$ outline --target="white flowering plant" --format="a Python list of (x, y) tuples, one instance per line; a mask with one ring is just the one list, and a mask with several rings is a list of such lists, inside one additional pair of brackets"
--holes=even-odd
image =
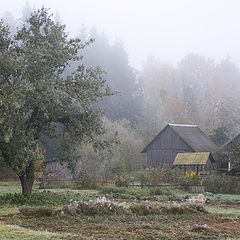
[(117, 204), (116, 202), (108, 200), (104, 197), (100, 198), (95, 199), (97, 200), (92, 200), (88, 202), (80, 201), (74, 201), (65, 207), (63, 209), (61, 213), (63, 214), (72, 215), (91, 215), (89, 216), (96, 215), (101, 215), (105, 214), (109, 215), (120, 214), (127, 212), (123, 205)]

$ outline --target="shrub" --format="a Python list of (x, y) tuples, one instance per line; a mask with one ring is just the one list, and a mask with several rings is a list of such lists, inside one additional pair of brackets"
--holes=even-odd
[(139, 177), (139, 181), (141, 186), (158, 186), (156, 185), (160, 184), (160, 175), (158, 174), (158, 170), (153, 168), (149, 169), (148, 167), (144, 172), (140, 173)]
[(105, 195), (108, 194), (117, 193), (122, 194), (127, 192), (127, 189), (123, 187), (109, 186), (104, 186), (100, 188), (100, 193)]
[(173, 188), (165, 187), (147, 188), (131, 187), (125, 188), (127, 187), (124, 187), (106, 186), (100, 188), (100, 194), (102, 194), (109, 198), (126, 199), (147, 200), (153, 200), (170, 201), (181, 201), (183, 197), (181, 194), (179, 194), (177, 190)]
[(167, 205), (161, 205), (157, 203), (153, 203), (146, 202), (139, 204), (134, 204), (129, 207), (129, 209), (132, 214), (141, 215), (160, 214), (183, 214), (200, 212), (204, 212), (205, 210), (204, 206), (200, 204), (190, 204), (187, 202), (176, 203), (174, 202)]
[(80, 200), (85, 201), (89, 201), (89, 199), (93, 199), (98, 197), (98, 195), (96, 194), (83, 194), (79, 193), (75, 194), (70, 192), (66, 192), (65, 194), (56, 193), (51, 191), (44, 191), (40, 192), (35, 192), (28, 196), (25, 196), (20, 193), (11, 194), (7, 194), (0, 196), (0, 205), (7, 205), (18, 206), (22, 205), (35, 206), (56, 206), (69, 203), (71, 199), (74, 200), (78, 201)]
[(144, 171), (140, 172), (136, 178), (137, 181), (139, 181), (141, 186), (156, 186), (160, 184), (167, 183), (175, 183), (177, 182), (176, 175), (170, 168), (146, 168)]
[(112, 201), (108, 201), (104, 196), (103, 198), (88, 202), (78, 201), (80, 202), (75, 201), (63, 208), (62, 213), (61, 211), (62, 214), (73, 215), (86, 215), (90, 216), (97, 215), (107, 215), (120, 214), (125, 213), (125, 210), (123, 206), (119, 205)]
[(206, 209), (202, 206), (196, 205), (177, 204), (175, 205), (164, 207), (162, 209), (163, 212), (169, 214), (186, 214), (191, 213), (204, 212), (205, 210)]
[(10, 193), (0, 196), (0, 205), (8, 204), (9, 205), (28, 205), (32, 206), (37, 205), (55, 205), (62, 204), (68, 202), (68, 198), (64, 195), (57, 194), (53, 192), (47, 191), (42, 191), (44, 192), (40, 192), (34, 193), (28, 196), (24, 196), (23, 194), (19, 193), (13, 193), (15, 194)]
[(168, 187), (164, 186), (160, 187), (158, 187), (152, 188), (150, 190), (150, 195), (162, 195), (169, 196), (174, 195), (174, 193), (175, 189), (172, 189)]
[(178, 203), (175, 202), (167, 204), (160, 204), (156, 202), (148, 202), (148, 201), (140, 203), (131, 204), (128, 208), (125, 207), (125, 203), (121, 204), (115, 203), (117, 202), (107, 200), (104, 196), (103, 198), (92, 201), (87, 202), (83, 201), (74, 201), (69, 204), (62, 209), (61, 214), (65, 215), (78, 216), (85, 216), (104, 215), (127, 214), (143, 215), (162, 214), (182, 214), (202, 212), (205, 211), (204, 205), (202, 205), (196, 202), (195, 203), (187, 201)]
[(161, 208), (155, 204), (151, 203), (142, 203), (140, 204), (134, 204), (129, 207), (129, 209), (132, 214), (141, 215), (159, 214), (162, 212)]
[(44, 217), (51, 216), (56, 214), (56, 210), (52, 208), (46, 207), (21, 207), (23, 208), (19, 208), (20, 213), (25, 216), (31, 216), (40, 217)]
[(216, 193), (231, 194), (240, 194), (240, 179), (239, 177), (229, 176), (210, 176), (212, 177), (205, 178), (204, 181), (205, 190), (208, 192)]
[(148, 200), (152, 198), (150, 195), (149, 189), (147, 188), (131, 187), (125, 188), (127, 187), (114, 187), (108, 186), (106, 187), (102, 187), (100, 191), (100, 193), (105, 195), (105, 196), (109, 198), (126, 199), (147, 200)]
[(99, 185), (99, 181), (97, 177), (95, 176), (97, 175), (89, 175), (83, 174), (81, 171), (78, 176), (78, 177), (75, 178), (75, 184), (74, 189), (97, 189)]
[(122, 176), (117, 176), (114, 181), (114, 182), (117, 187), (128, 187), (128, 184), (127, 179), (126, 179)]
[(169, 201), (181, 201), (182, 200), (182, 196), (180, 196), (174, 193), (171, 194), (167, 196)]
[(45, 176), (46, 177), (41, 178), (41, 183), (40, 181), (39, 189), (51, 189), (55, 188), (56, 190), (56, 188), (60, 189), (65, 188), (69, 188), (74, 187), (74, 184), (72, 180), (55, 180)]

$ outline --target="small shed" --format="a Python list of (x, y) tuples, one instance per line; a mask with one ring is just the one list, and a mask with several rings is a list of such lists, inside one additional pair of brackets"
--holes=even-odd
[(184, 171), (194, 170), (198, 173), (200, 171), (212, 170), (213, 169), (213, 165), (215, 162), (215, 161), (210, 152), (197, 152), (193, 153), (178, 153), (173, 163), (174, 167), (184, 168)]
[(146, 153), (146, 165), (149, 167), (158, 167), (158, 166), (162, 167), (166, 166), (171, 167), (173, 166), (173, 162), (175, 158), (178, 153), (191, 152), (209, 152), (213, 153), (217, 151), (218, 148), (197, 125), (170, 124), (169, 124), (163, 129), (162, 129), (158, 135), (142, 150), (142, 153)]
[(40, 187), (43, 188), (61, 186), (68, 186), (72, 185), (73, 181), (73, 178), (71, 170), (68, 168), (66, 163), (60, 163), (62, 162), (58, 159), (47, 159), (44, 163), (45, 168), (43, 177), (41, 179)]

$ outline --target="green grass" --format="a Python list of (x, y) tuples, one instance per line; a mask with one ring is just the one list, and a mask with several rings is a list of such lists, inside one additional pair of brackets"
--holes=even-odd
[[(12, 225), (13, 224), (7, 224), (1, 221), (0, 222), (0, 239), (3, 240), (17, 240), (15, 239), (22, 240), (47, 240), (68, 239), (71, 237), (76, 236), (76, 234), (63, 232), (61, 233), (56, 233), (48, 231), (37, 231), (37, 229), (34, 230), (20, 226), (18, 224), (22, 224), (22, 221), (20, 221), (16, 224)], [(0, 207), (0, 219), (5, 218), (15, 219), (14, 218), (14, 216), (18, 216), (19, 214), (19, 209), (16, 207), (9, 207), (3, 206), (5, 207)]]
[[(240, 239), (240, 220), (237, 218), (223, 218), (217, 214), (205, 213), (193, 214), (180, 214), (182, 215), (169, 214), (140, 216), (138, 215), (121, 215), (103, 216), (99, 215), (93, 216), (82, 216), (78, 217), (66, 216), (59, 217), (55, 216), (43, 217), (30, 216), (26, 217), (20, 214), (15, 215), (14, 218), (10, 215), (3, 218), (5, 226), (13, 225), (20, 226), (26, 237), (28, 233), (28, 228), (34, 231), (39, 230), (41, 234), (47, 231), (51, 233), (56, 232), (69, 232), (73, 235), (84, 236), (81, 240), (89, 239), (108, 240), (110, 239), (115, 240), (119, 239), (132, 240), (144, 239), (145, 240), (161, 239), (176, 240), (190, 240), (194, 239), (198, 240), (203, 239)], [(202, 225), (204, 224), (208, 225), (207, 229), (194, 231), (196, 225)], [(34, 235), (25, 239), (33, 239)], [(14, 227), (11, 231), (15, 231)], [(7, 235), (7, 239), (11, 239)], [(15, 239), (21, 239), (20, 237)]]
[(18, 207), (11, 207), (7, 206), (4, 206), (0, 207), (0, 216), (5, 216), (19, 213)]
[(222, 203), (223, 204), (235, 204), (240, 205), (240, 195), (226, 194), (212, 194), (214, 195), (208, 198), (208, 199), (210, 203), (214, 203), (218, 204)]
[[(3, 195), (9, 193), (21, 193), (21, 186), (20, 181), (0, 181), (0, 195)], [(37, 183), (36, 181), (33, 186), (33, 191), (36, 191), (38, 189), (39, 185), (38, 181)]]
[(25, 239), (32, 240), (49, 240), (65, 239), (70, 237), (74, 235), (73, 234), (65, 233), (53, 233), (45, 231), (37, 231), (21, 227), (18, 226), (8, 225), (0, 222), (0, 226), (1, 240), (10, 240), (10, 239), (14, 240), (18, 239), (19, 240), (27, 240)]
[(207, 206), (206, 209), (209, 213), (215, 214), (228, 215), (233, 216), (240, 217), (240, 209), (232, 208), (225, 208), (217, 206)]

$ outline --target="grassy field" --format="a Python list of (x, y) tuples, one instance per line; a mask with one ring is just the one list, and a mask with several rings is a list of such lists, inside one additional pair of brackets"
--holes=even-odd
[[(9, 182), (0, 181), (0, 196), (8, 193), (20, 193), (21, 191), (21, 186), (20, 181), (7, 181)], [(37, 190), (39, 185), (37, 182), (35, 182), (33, 187), (33, 191)]]
[[(104, 240), (111, 239), (120, 239), (124, 240), (133, 239), (151, 240), (156, 239), (176, 240), (195, 239), (240, 239), (240, 196), (236, 195), (210, 195), (208, 200), (209, 202), (206, 207), (206, 212), (196, 212), (176, 214), (169, 214), (165, 213), (144, 215), (145, 214), (130, 214), (82, 216), (61, 215), (57, 214), (46, 216), (25, 215), (19, 212), (20, 205), (1, 204), (0, 208), (0, 231), (1, 235), (0, 239), (61, 239), (88, 240), (100, 239)], [(90, 199), (97, 196), (102, 196), (98, 191), (62, 189), (53, 189), (54, 194), (45, 194), (49, 197), (58, 199), (58, 204), (52, 205), (52, 201), (49, 200), (50, 208), (57, 210), (62, 208), (66, 201), (74, 198), (79, 199)], [(116, 195), (116, 189), (114, 189), (115, 193), (114, 197), (119, 203), (126, 202), (128, 207), (134, 203), (142, 203), (154, 201), (135, 200), (132, 196), (136, 195), (136, 200), (144, 196), (145, 199), (148, 193), (148, 189), (128, 189), (126, 193), (123, 189), (121, 194)], [(0, 195), (11, 193), (20, 192), (20, 185), (15, 182), (0, 182)], [(191, 195), (174, 189), (174, 196), (167, 192), (167, 196), (158, 196), (160, 200), (164, 202), (168, 197), (179, 199)], [(38, 190), (36, 184), (34, 190), (35, 194), (43, 190)], [(158, 199), (157, 196), (151, 196), (151, 199)], [(123, 200), (123, 195), (129, 198)], [(64, 194), (66, 198), (61, 198)], [(115, 196), (119, 196), (118, 200)]]

